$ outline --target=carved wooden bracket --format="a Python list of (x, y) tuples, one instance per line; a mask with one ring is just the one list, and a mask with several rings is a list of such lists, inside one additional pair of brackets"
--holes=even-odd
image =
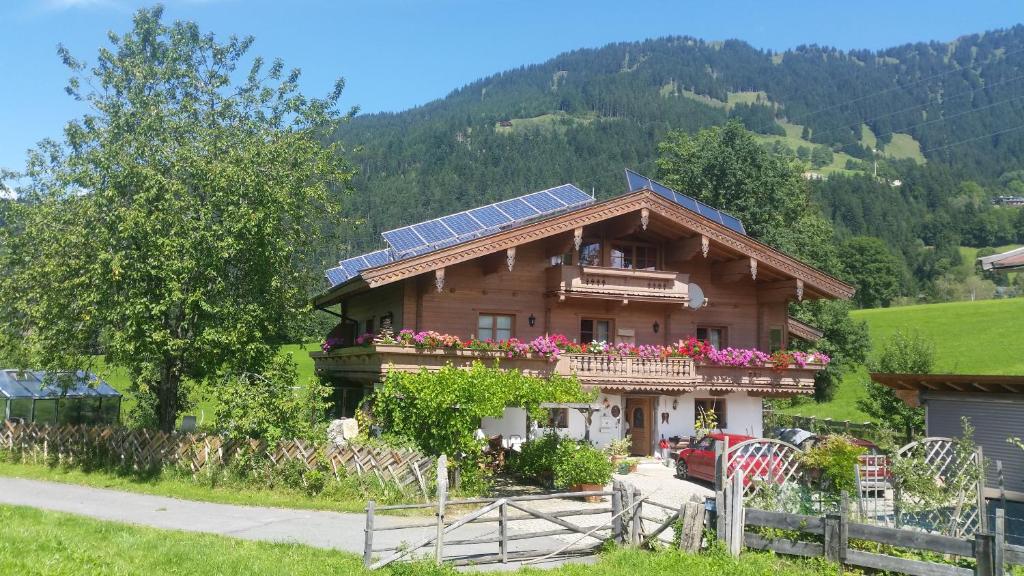
[(757, 266), (758, 262), (755, 258), (750, 258), (750, 270), (752, 279), (756, 280), (757, 276)]
[(804, 282), (800, 279), (796, 279), (796, 292), (797, 300), (802, 302), (804, 291)]
[(650, 209), (645, 207), (641, 209), (641, 226), (643, 230), (646, 230), (649, 223), (650, 213)]
[(506, 254), (507, 265), (509, 272), (512, 272), (515, 263), (516, 251), (516, 247), (511, 247), (507, 249)]
[(573, 240), (576, 251), (579, 251), (582, 243), (583, 235), (583, 227), (578, 227), (574, 229), (574, 238)]
[(703, 257), (707, 258), (709, 250), (709, 239), (706, 235), (701, 235), (701, 249)]
[(436, 289), (438, 293), (442, 292), (444, 287), (445, 273), (445, 269), (446, 268), (442, 267), (435, 270), (435, 283)]

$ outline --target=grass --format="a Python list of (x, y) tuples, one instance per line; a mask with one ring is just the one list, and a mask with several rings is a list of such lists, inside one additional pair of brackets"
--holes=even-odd
[[(116, 367), (106, 365), (102, 356), (96, 356), (96, 364), (93, 369), (100, 377), (124, 395), (121, 408), (122, 420), (127, 416), (137, 401), (131, 391), (129, 375), (124, 371)], [(298, 381), (300, 386), (305, 386), (314, 375), (314, 363), (308, 352), (318, 350), (316, 343), (298, 343), (283, 345), (279, 353), (282, 355), (291, 353), (297, 365)], [(217, 406), (216, 400), (211, 396), (198, 391), (193, 398), (196, 404), (192, 410), (179, 416), (190, 414), (195, 414), (200, 425), (208, 425), (215, 422), (215, 414)]]
[(894, 133), (890, 142), (884, 148), (883, 152), (886, 156), (898, 159), (911, 159), (920, 164), (924, 164), (926, 160), (921, 150), (920, 143), (914, 139), (910, 134)]
[[(935, 343), (935, 364), (932, 372), (968, 374), (1024, 374), (1024, 298), (1011, 299), (948, 303), (861, 310), (852, 312), (854, 318), (868, 323), (871, 346), (870, 358), (876, 359), (885, 340), (897, 330), (918, 331)], [(782, 409), (785, 413), (862, 422), (871, 419), (857, 408), (857, 400), (865, 395), (863, 383), (868, 379), (867, 370), (863, 367), (844, 376), (832, 401), (823, 403), (806, 402)]]
[(240, 486), (236, 483), (225, 483), (215, 486), (169, 473), (139, 474), (123, 474), (105, 470), (93, 470), (87, 471), (77, 468), (18, 462), (11, 462), (0, 459), (0, 476), (58, 482), (175, 498), (226, 504), (337, 511), (342, 512), (360, 512), (365, 510), (366, 495), (340, 490), (328, 491), (312, 497), (303, 491), (277, 487), (273, 489)]
[(935, 363), (933, 371), (937, 373), (982, 374), (1024, 374), (1024, 308), (1024, 298), (919, 305), (893, 308), (858, 310), (853, 313), (854, 318), (867, 321), (869, 327), (873, 355), (877, 355), (884, 340), (897, 330), (916, 330), (935, 342)]
[(597, 118), (596, 114), (581, 114), (571, 115), (561, 111), (556, 113), (550, 113), (528, 118), (518, 118), (510, 119), (512, 126), (505, 126), (495, 125), (496, 132), (507, 134), (517, 130), (535, 129), (548, 130), (563, 130), (568, 123), (577, 123), (588, 124), (592, 122)]
[[(208, 534), (155, 529), (21, 507), (0, 505), (0, 573), (26, 576), (147, 575), (151, 574), (229, 576), (267, 575), (320, 576), (325, 574), (370, 575), (356, 554), (297, 545), (249, 541)], [(617, 549), (604, 554), (592, 565), (568, 565), (550, 570), (525, 569), (516, 574), (560, 576), (619, 576), (623, 574), (642, 574), (653, 576), (695, 573), (707, 576), (780, 574), (786, 576), (797, 576), (838, 573), (837, 567), (820, 560), (791, 560), (765, 553), (746, 553), (737, 560), (717, 551), (694, 556), (673, 550), (656, 553)], [(421, 563), (395, 565), (382, 570), (383, 574), (454, 576), (457, 572), (450, 568)]]
[[(802, 138), (803, 125), (777, 120), (786, 132), (786, 136), (782, 136), (759, 134), (754, 135), (757, 140), (769, 143), (782, 142), (795, 152), (801, 145), (811, 149), (819, 145)], [(841, 173), (846, 174), (853, 174), (857, 172), (846, 169), (846, 162), (854, 157), (842, 152), (833, 152), (833, 163), (813, 171), (825, 174)]]

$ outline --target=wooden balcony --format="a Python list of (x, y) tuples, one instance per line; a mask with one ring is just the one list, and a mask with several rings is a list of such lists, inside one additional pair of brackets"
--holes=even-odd
[(716, 366), (695, 363), (689, 358), (650, 358), (609, 356), (590, 354), (563, 354), (555, 361), (536, 355), (508, 359), (502, 352), (466, 350), (418, 349), (410, 346), (377, 345), (368, 347), (356, 347), (312, 353), (317, 373), (355, 383), (371, 384), (379, 381), (388, 371), (417, 372), (421, 370), (436, 371), (447, 364), (466, 369), (475, 361), (482, 361), (485, 365), (517, 370), (539, 377), (549, 377), (553, 374), (575, 375), (584, 386), (628, 392), (683, 393), (698, 390), (713, 392), (745, 391), (766, 395), (813, 394), (815, 374), (824, 366), (790, 367), (784, 369)]
[(558, 296), (560, 300), (572, 297), (621, 300), (625, 303), (631, 300), (661, 302), (672, 302), (686, 305), (688, 301), (688, 275), (669, 271), (633, 270), (591, 266), (558, 265), (547, 269), (547, 287), (549, 292)]

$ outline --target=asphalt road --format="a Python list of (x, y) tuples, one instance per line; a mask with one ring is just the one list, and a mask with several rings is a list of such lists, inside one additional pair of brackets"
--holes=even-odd
[[(361, 514), (230, 505), (193, 501), (52, 482), (0, 477), (0, 504), (19, 505), (156, 528), (210, 533), (249, 540), (294, 543), (363, 554), (365, 517)], [(432, 535), (435, 528), (408, 528), (375, 533), (374, 548), (418, 541)], [(510, 541), (509, 552), (523, 550), (555, 550), (566, 543), (553, 537)], [(493, 523), (466, 525), (453, 532), (447, 539), (458, 540), (496, 535), (497, 525)], [(497, 544), (486, 544), (457, 546), (445, 550), (462, 555), (491, 554), (497, 553)], [(404, 526), (413, 523), (422, 523), (426, 518), (393, 517), (377, 515), (375, 522), (376, 527)], [(511, 562), (506, 565), (497, 565), (490, 568), (515, 569), (519, 565)], [(536, 567), (553, 566), (566, 560), (559, 560)], [(514, 522), (509, 531), (516, 532)]]

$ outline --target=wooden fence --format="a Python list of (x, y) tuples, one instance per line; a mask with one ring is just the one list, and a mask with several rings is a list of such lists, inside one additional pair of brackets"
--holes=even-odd
[[(844, 493), (838, 513), (817, 516), (777, 512), (743, 507), (743, 479), (737, 474), (732, 482), (716, 495), (718, 536), (733, 555), (738, 555), (743, 547), (805, 557), (822, 557), (841, 564), (872, 570), (904, 573), (914, 576), (1003, 576), (1006, 564), (1024, 565), (1024, 546), (1016, 546), (1005, 543), (1005, 519), (1002, 508), (996, 511), (995, 534), (979, 532), (972, 537), (958, 537), (854, 522)], [(930, 552), (954, 558), (973, 559), (974, 569), (951, 563), (926, 561), (893, 555), (893, 548)], [(875, 551), (863, 550), (865, 542), (874, 544)], [(851, 549), (850, 540), (857, 540), (859, 545)], [(782, 536), (771, 533), (777, 530), (785, 531)]]
[(266, 457), (273, 467), (297, 460), (310, 469), (326, 464), (337, 478), (348, 474), (371, 475), (382, 483), (393, 482), (403, 488), (415, 488), (427, 499), (429, 493), (426, 475), (432, 470), (435, 460), (412, 450), (329, 445), (323, 448), (300, 440), (284, 441), (272, 446), (262, 440), (232, 440), (213, 435), (131, 429), (114, 426), (65, 425), (61, 426), (5, 421), (0, 429), (0, 449), (15, 451), (32, 458), (53, 459), (67, 463), (98, 458), (107, 464), (139, 470), (155, 469), (170, 465), (184, 467), (196, 473), (211, 465), (225, 465), (241, 454), (255, 454)]
[(874, 440), (877, 436), (878, 426), (872, 422), (853, 422), (849, 420), (835, 420), (831, 418), (819, 418), (811, 416), (792, 415), (765, 410), (764, 419), (766, 428), (801, 428), (819, 434), (843, 434), (859, 438)]

